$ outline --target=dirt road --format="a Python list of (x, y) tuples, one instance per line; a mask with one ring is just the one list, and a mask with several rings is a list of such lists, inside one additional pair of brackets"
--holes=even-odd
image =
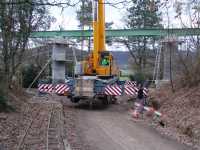
[(74, 109), (78, 109), (78, 114), (77, 123), (76, 123), (79, 135), (84, 143), (88, 143), (86, 144), (89, 145), (89, 149), (94, 150), (162, 150), (188, 150), (192, 149), (188, 147), (161, 135), (152, 128), (148, 126), (142, 121), (134, 122), (128, 114), (128, 110), (120, 105), (110, 105), (108, 108), (104, 109), (90, 110), (81, 106), (81, 107)]

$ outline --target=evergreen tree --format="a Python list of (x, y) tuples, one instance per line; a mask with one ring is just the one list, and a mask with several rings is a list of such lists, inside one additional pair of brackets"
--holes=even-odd
[[(76, 11), (77, 15), (77, 19), (79, 22), (79, 27), (83, 27), (85, 29), (86, 26), (89, 30), (92, 28), (93, 16), (92, 4), (92, 0), (82, 0), (82, 5), (81, 3), (80, 7), (78, 11)], [(113, 22), (106, 22), (105, 24), (105, 28), (108, 29), (112, 29)], [(112, 45), (112, 39), (107, 37), (106, 38), (106, 42), (108, 45)], [(90, 51), (90, 47), (92, 46), (90, 46), (91, 42), (89, 37), (88, 42), (88, 51)], [(81, 39), (82, 40), (77, 40), (79, 41), (83, 40)]]
[[(145, 29), (156, 28), (160, 28), (162, 27), (161, 22), (161, 14), (158, 9), (161, 4), (160, 0), (155, 1), (149, 0), (132, 0), (131, 7), (130, 6), (127, 10), (127, 14), (128, 13), (125, 19), (126, 25), (127, 28), (132, 29), (140, 29), (138, 28)], [(149, 47), (155, 47), (155, 40), (157, 40), (153, 37), (142, 36), (140, 37), (129, 37), (121, 41), (125, 44), (134, 60), (135, 65), (138, 72), (144, 71), (144, 70), (147, 66), (147, 61), (148, 53), (150, 54), (149, 50), (153, 50)]]
[(83, 0), (84, 6), (82, 5), (80, 5), (80, 7), (78, 11), (76, 12), (77, 14), (77, 18), (79, 22), (79, 27), (84, 26), (91, 27), (92, 25), (92, 1), (90, 0)]

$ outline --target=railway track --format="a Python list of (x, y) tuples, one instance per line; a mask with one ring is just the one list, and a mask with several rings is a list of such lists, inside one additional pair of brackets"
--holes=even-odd
[(63, 141), (63, 137), (62, 133), (63, 134), (62, 130), (63, 130), (61, 119), (62, 108), (58, 107), (55, 107), (57, 106), (52, 104), (51, 109), (49, 116), (47, 128), (47, 135), (46, 146), (46, 150), (65, 150), (64, 139)]
[(24, 134), (21, 136), (20, 141), (17, 147), (17, 150), (25, 150), (29, 149), (30, 150), (43, 149), (44, 145), (43, 142), (44, 142), (43, 138), (44, 134), (44, 130), (45, 126), (46, 117), (44, 109), (43, 110), (41, 106), (40, 108), (39, 105), (37, 109), (33, 109), (32, 114), (32, 118), (31, 116), (29, 124), (26, 127), (24, 131)]
[(19, 143), (18, 144), (16, 150), (71, 150), (65, 139), (63, 139), (64, 135), (63, 120), (63, 110), (62, 106), (58, 103), (51, 103), (40, 106), (42, 105), (37, 105), (36, 108), (32, 108), (32, 112), (28, 112), (33, 114), (28, 118), (28, 122), (24, 130), (24, 132), (20, 137)]

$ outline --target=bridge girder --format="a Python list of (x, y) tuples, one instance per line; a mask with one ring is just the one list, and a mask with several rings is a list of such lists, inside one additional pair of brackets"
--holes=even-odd
[[(162, 37), (171, 36), (177, 36), (175, 37), (182, 36), (195, 36), (200, 35), (200, 28), (173, 28), (169, 29), (120, 29), (106, 30), (106, 36), (109, 37), (119, 37), (138, 36), (158, 36)], [(66, 30), (64, 31), (40, 31), (32, 32), (30, 37), (33, 38), (49, 38), (62, 37), (75, 38), (84, 37), (88, 37), (92, 36), (92, 30), (83, 30), (85, 31), (77, 30)]]

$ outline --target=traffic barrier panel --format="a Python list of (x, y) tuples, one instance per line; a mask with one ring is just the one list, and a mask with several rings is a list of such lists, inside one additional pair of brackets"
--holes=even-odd
[[(126, 95), (133, 96), (137, 95), (138, 90), (139, 90), (137, 86), (135, 85), (137, 85), (136, 82), (137, 81), (126, 81), (124, 85), (124, 92)], [(143, 89), (143, 92), (146, 97), (147, 95), (148, 97), (148, 90), (145, 86)]]
[(147, 96), (148, 96), (148, 90), (149, 89), (145, 88), (143, 90), (144, 95)]
[(129, 81), (129, 80), (125, 82), (125, 86), (131, 86), (136, 87), (137, 84), (136, 81)]
[(64, 84), (59, 84), (55, 85), (51, 84), (39, 84), (38, 89), (39, 92), (46, 93), (53, 93), (60, 94), (64, 94), (70, 90), (70, 87), (68, 85)]
[(55, 93), (58, 94), (64, 94), (70, 90), (71, 89), (67, 86), (69, 85), (63, 84), (57, 84), (55, 87)]
[(137, 87), (133, 86), (124, 86), (124, 92), (126, 95), (133, 96), (137, 95), (138, 89)]
[(116, 85), (109, 85), (105, 87), (105, 94), (108, 95), (118, 96), (122, 95), (122, 88), (121, 90), (120, 86)]
[(53, 90), (53, 85), (51, 84), (39, 84), (38, 89), (39, 92), (46, 93), (51, 93)]

